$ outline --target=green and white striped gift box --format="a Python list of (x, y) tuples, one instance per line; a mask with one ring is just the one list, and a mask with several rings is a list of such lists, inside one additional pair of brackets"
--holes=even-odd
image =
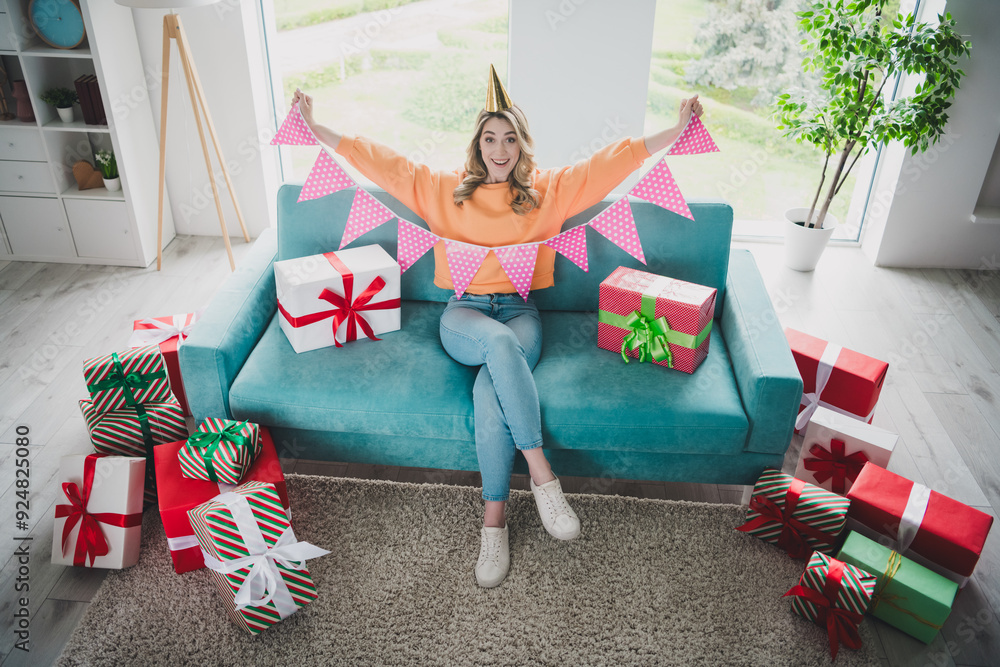
[[(252, 465), (260, 451), (259, 425), (252, 423), (216, 418), (208, 418), (199, 426), (196, 433), (189, 438), (178, 454), (182, 475), (189, 478), (238, 485)], [(223, 437), (207, 438), (198, 434), (219, 434)], [(239, 436), (239, 440), (235, 442), (228, 434)]]
[[(814, 549), (828, 554), (833, 553), (837, 538), (843, 530), (850, 503), (848, 499), (811, 484), (805, 483), (777, 470), (766, 470), (755, 484), (745, 524), (738, 528), (763, 540), (783, 547), (791, 556), (805, 558)], [(795, 503), (789, 517), (786, 507), (789, 502)]]
[[(260, 538), (245, 533), (234, 516), (234, 509), (225, 502), (225, 493), (188, 511), (190, 523), (203, 551), (221, 564), (259, 554), (251, 553), (247, 545), (248, 540)], [(210, 567), (210, 575), (227, 608), (228, 613), (236, 623), (252, 634), (257, 634), (280, 621), (282, 616), (274, 599), (263, 605), (240, 606), (237, 602), (238, 593), (252, 570), (248, 565), (227, 574), (215, 570)], [(232, 493), (246, 497), (253, 519), (267, 548), (273, 548), (282, 536), (291, 532), (291, 524), (273, 484), (252, 481), (237, 487)], [(275, 566), (290, 597), (291, 611), (296, 611), (319, 597), (308, 569), (294, 569), (275, 560)], [(320, 553), (314, 555), (327, 553), (311, 545), (305, 545)], [(257, 594), (264, 593), (258, 588)]]
[[(102, 413), (97, 410), (92, 401), (84, 399), (79, 404), (94, 446), (97, 452), (116, 456), (147, 457), (147, 467), (145, 499), (147, 504), (156, 502), (155, 487), (155, 477), (150, 459), (151, 453), (147, 451), (140, 417), (135, 407), (112, 410)], [(187, 438), (188, 432), (181, 406), (175, 401), (140, 405), (142, 410), (146, 414), (152, 445), (178, 441)]]
[[(836, 601), (834, 607), (862, 615), (867, 611), (877, 583), (877, 576), (844, 562), (840, 589), (836, 596)], [(823, 591), (828, 572), (833, 559), (819, 552), (813, 552), (799, 580), (800, 586), (819, 592)], [(816, 622), (820, 613), (816, 605), (802, 597), (791, 597), (791, 607), (796, 613), (810, 621)]]
[(84, 361), (84, 376), (94, 409), (101, 413), (138, 404), (176, 401), (172, 393), (158, 345), (149, 345), (89, 359)]

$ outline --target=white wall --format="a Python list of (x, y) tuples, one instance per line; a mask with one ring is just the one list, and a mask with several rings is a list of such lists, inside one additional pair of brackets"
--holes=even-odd
[[(275, 149), (268, 145), (274, 126), (264, 74), (263, 49), (258, 35), (257, 0), (224, 0), (213, 5), (179, 10), (211, 115), (245, 223), (252, 239), (273, 222), (278, 181)], [(220, 236), (221, 228), (176, 40), (171, 45), (168, 92), (166, 179), (177, 233)], [(160, 128), (162, 38), (163, 10), (132, 9), (158, 135)], [(235, 210), (207, 129), (203, 124), (230, 237), (241, 236)]]
[(655, 0), (631, 0), (624, 2), (573, 0), (511, 0), (509, 20), (509, 95), (526, 113), (537, 148), (536, 161), (541, 168), (565, 165), (587, 157), (596, 149), (627, 136), (642, 136), (648, 86)]
[[(938, 145), (926, 153), (914, 155), (897, 145), (886, 147), (887, 158), (900, 169), (883, 169), (874, 189), (875, 198), (895, 192), (892, 202), (872, 216), (863, 243), (864, 252), (879, 266), (979, 268), (995, 267), (1000, 249), (1000, 224), (971, 223), (970, 217), (977, 203), (1000, 132), (1000, 36), (1000, 4), (994, 0), (948, 0), (946, 9), (957, 22), (958, 30), (972, 42), (972, 58), (959, 64), (966, 74), (949, 111), (947, 134)], [(930, 0), (923, 5), (922, 20), (929, 21), (944, 10), (944, 0)]]

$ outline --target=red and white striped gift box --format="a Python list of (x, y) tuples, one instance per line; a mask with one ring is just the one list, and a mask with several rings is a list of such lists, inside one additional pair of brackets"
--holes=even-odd
[(171, 402), (176, 400), (172, 393), (163, 360), (158, 345), (149, 345), (84, 360), (84, 375), (94, 409), (100, 413), (144, 403)]
[[(189, 438), (178, 454), (182, 475), (188, 478), (219, 482), (235, 485), (240, 483), (260, 452), (259, 425), (252, 423), (216, 418), (208, 418), (200, 425), (193, 436)], [(197, 439), (197, 433), (224, 433), (228, 429), (242, 424), (234, 433), (244, 438), (249, 446), (242, 446), (227, 439), (220, 439), (212, 454), (211, 459), (212, 471), (208, 470), (209, 465), (204, 454), (212, 448), (208, 446), (199, 446)], [(213, 471), (216, 479), (212, 479)]]
[[(259, 482), (249, 482), (187, 512), (191, 525), (203, 551), (214, 583), (232, 619), (251, 634), (257, 634), (318, 598), (315, 583), (302, 561), (328, 552), (306, 543), (296, 542), (289, 518), (273, 485)], [(262, 564), (257, 568), (274, 567), (274, 590), (266, 590), (262, 577), (247, 581), (255, 564), (253, 558)], [(301, 551), (276, 559), (263, 555), (272, 550), (280, 552), (283, 546)], [(301, 568), (289, 567), (288, 561), (297, 561)], [(245, 564), (241, 567), (226, 567), (226, 563)], [(267, 599), (266, 603), (255, 604), (246, 602)]]

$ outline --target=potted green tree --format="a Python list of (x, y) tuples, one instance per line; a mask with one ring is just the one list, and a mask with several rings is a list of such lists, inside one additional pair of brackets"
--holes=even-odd
[(99, 166), (105, 186), (108, 191), (118, 191), (121, 186), (118, 170), (114, 153), (112, 151), (102, 149), (95, 152), (95, 159)]
[[(791, 209), (786, 213), (786, 264), (797, 271), (813, 271), (837, 222), (827, 211), (860, 156), (872, 148), (897, 139), (912, 150), (923, 152), (943, 135), (948, 119), (947, 111), (964, 72), (956, 67), (960, 58), (969, 54), (972, 45), (958, 34), (950, 14), (938, 17), (938, 24), (917, 23), (912, 13), (901, 19), (883, 14), (889, 0), (822, 0), (796, 14), (806, 35), (803, 42), (806, 52), (803, 68), (820, 76), (818, 91), (811, 94), (797, 88), (777, 96), (775, 117), (784, 136), (816, 146), (826, 155), (811, 206)], [(920, 76), (913, 92), (887, 101), (888, 92), (901, 74)]]
[(74, 118), (73, 104), (79, 100), (76, 92), (70, 89), (61, 87), (47, 89), (42, 93), (41, 98), (43, 102), (56, 108), (62, 122), (72, 122)]

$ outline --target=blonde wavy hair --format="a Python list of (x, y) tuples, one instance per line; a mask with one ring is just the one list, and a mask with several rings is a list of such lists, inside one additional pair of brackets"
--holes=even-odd
[(508, 178), (513, 196), (510, 207), (517, 215), (524, 215), (539, 206), (540, 193), (532, 187), (535, 168), (533, 142), (529, 133), (527, 120), (522, 110), (515, 105), (505, 110), (494, 112), (483, 110), (479, 113), (473, 138), (467, 148), (466, 172), (462, 182), (454, 191), (454, 202), (458, 206), (471, 197), (478, 186), (484, 183), (488, 175), (488, 171), (480, 150), (479, 144), (485, 123), (492, 117), (507, 120), (513, 127), (520, 151), (520, 156)]

